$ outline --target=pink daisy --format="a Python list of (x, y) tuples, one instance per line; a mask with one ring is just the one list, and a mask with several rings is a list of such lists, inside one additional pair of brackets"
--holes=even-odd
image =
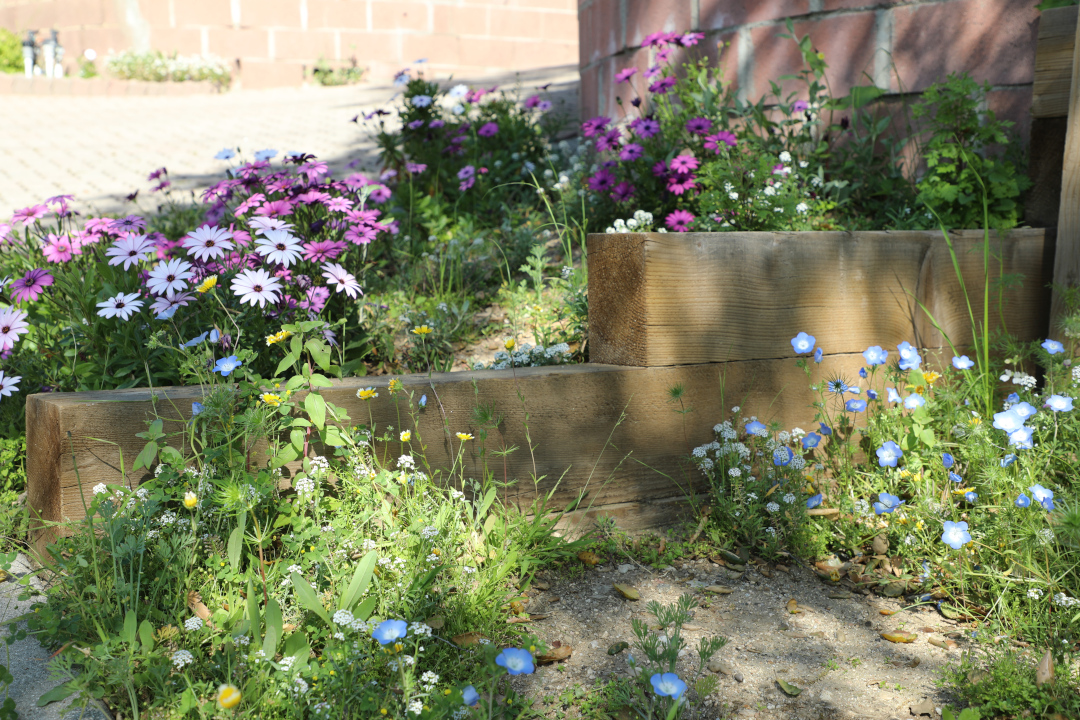
[(147, 224), (146, 220), (142, 216), (131, 215), (114, 220), (109, 224), (109, 229), (114, 232), (132, 232), (145, 229)]
[(16, 211), (13, 215), (12, 222), (17, 223), (29, 224), (41, 218), (46, 214), (48, 208), (44, 205), (34, 205)]
[(177, 308), (183, 306), (187, 306), (194, 297), (191, 293), (180, 293), (172, 296), (164, 296), (156, 298), (150, 308), (155, 314), (158, 319), (167, 319), (171, 318)]
[(15, 309), (9, 308), (0, 312), (0, 350), (7, 350), (13, 347), (20, 335), (28, 332), (28, 325), (25, 321), (28, 313)]
[(280, 285), (278, 280), (270, 276), (265, 270), (244, 270), (235, 277), (231, 286), (234, 293), (241, 298), (242, 303), (257, 304), (264, 308), (268, 301), (276, 303), (279, 298)]
[(114, 242), (112, 246), (106, 250), (105, 255), (111, 257), (108, 265), (115, 265), (124, 264), (124, 270), (128, 270), (132, 264), (135, 264), (144, 259), (146, 254), (155, 249), (155, 243), (145, 235), (137, 234), (128, 234)]
[(305, 297), (299, 302), (298, 306), (303, 309), (308, 310), (316, 314), (322, 311), (330, 295), (330, 291), (324, 287), (311, 287), (305, 293)]
[(328, 210), (340, 212), (348, 211), (353, 205), (352, 201), (343, 197), (334, 197), (324, 202), (324, 204)]
[(303, 259), (314, 262), (322, 262), (336, 259), (346, 247), (345, 243), (336, 241), (324, 240), (320, 241), (306, 243), (302, 246), (304, 250)]
[(372, 226), (359, 225), (350, 228), (345, 234), (345, 239), (354, 244), (359, 245), (369, 244), (377, 237), (377, 229)]
[(326, 163), (322, 162), (311, 161), (301, 166), (300, 172), (308, 177), (309, 181), (314, 181), (320, 176), (324, 174), (328, 171), (328, 166)]
[(250, 210), (258, 206), (266, 200), (266, 196), (261, 193), (254, 193), (240, 204), (237, 207), (234, 212), (234, 216), (238, 217), (245, 214)]
[(695, 216), (685, 210), (680, 209), (673, 212), (666, 217), (665, 224), (669, 229), (675, 232), (688, 232), (690, 223), (695, 220)]
[(269, 263), (281, 264), (288, 267), (300, 257), (300, 241), (285, 230), (268, 230), (263, 232), (263, 237), (257, 240), (256, 252), (264, 256)]
[(73, 256), (73, 245), (67, 236), (60, 236), (50, 233), (48, 236), (48, 241), (42, 247), (42, 251), (46, 260), (51, 263), (65, 263), (70, 261)]
[(147, 281), (147, 288), (153, 293), (159, 295), (172, 295), (187, 288), (187, 280), (192, 277), (191, 264), (181, 259), (177, 258), (167, 261), (159, 262), (149, 273)]
[(97, 314), (102, 317), (106, 318), (119, 317), (123, 320), (128, 320), (136, 311), (142, 307), (143, 301), (139, 299), (139, 293), (125, 294), (121, 292), (105, 301), (97, 304), (100, 309)]
[(225, 252), (233, 249), (232, 234), (223, 228), (204, 225), (189, 233), (184, 240), (183, 246), (189, 250), (190, 254), (198, 260), (203, 261), (220, 258)]
[(44, 269), (35, 269), (26, 273), (24, 277), (13, 282), (11, 286), (11, 295), (13, 300), (18, 303), (24, 300), (36, 301), (43, 291), (45, 287), (54, 284), (54, 277)]
[(5, 376), (4, 372), (0, 369), (0, 396), (10, 396), (13, 392), (18, 391), (17, 383), (21, 381), (22, 377), (20, 376)]
[(294, 205), (292, 201), (281, 199), (268, 202), (264, 204), (254, 212), (258, 215), (263, 215), (273, 217), (279, 215), (288, 215), (292, 213)]
[(351, 298), (355, 298), (357, 294), (363, 295), (361, 288), (353, 275), (349, 273), (339, 264), (328, 263), (322, 266), (324, 271), (322, 274), (327, 279), (327, 283), (331, 285), (337, 285), (337, 293), (345, 292)]
[(676, 172), (683, 173), (691, 171), (695, 169), (699, 166), (699, 162), (695, 157), (688, 155), (678, 155), (670, 161), (670, 169)]

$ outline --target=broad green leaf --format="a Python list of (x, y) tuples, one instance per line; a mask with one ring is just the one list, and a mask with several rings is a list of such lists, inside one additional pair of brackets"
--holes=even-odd
[(330, 380), (323, 375), (314, 372), (309, 378), (309, 382), (312, 387), (332, 387)]
[(331, 619), (311, 585), (301, 575), (294, 571), (291, 574), (291, 581), (298, 600), (303, 607), (315, 613), (330, 626)]
[(247, 618), (250, 623), (251, 633), (254, 638), (260, 637), (261, 625), (258, 601), (255, 594), (252, 580), (249, 578), (247, 582), (247, 594), (246, 598), (247, 614)]
[(277, 652), (277, 648), (282, 636), (284, 623), (280, 606), (275, 598), (270, 598), (265, 609), (265, 622), (266, 626), (263, 646), (263, 650), (267, 657), (272, 658)]
[(149, 620), (143, 620), (138, 629), (138, 634), (144, 651), (149, 652), (154, 647), (154, 628), (152, 624)]
[(276, 456), (269, 461), (269, 468), (277, 468), (295, 460), (299, 457), (299, 451), (290, 444), (280, 448)]
[(311, 420), (320, 430), (325, 427), (326, 409), (325, 400), (319, 395), (315, 393), (311, 393), (305, 399), (304, 406)]
[(306, 666), (311, 653), (309, 641), (305, 633), (299, 631), (291, 634), (285, 641), (283, 651), (283, 657), (294, 657), (296, 661), (293, 668), (301, 673)]
[(350, 609), (357, 601), (367, 588), (377, 561), (377, 552), (372, 550), (359, 561), (351, 581), (339, 604), (339, 609)]
[(366, 621), (371, 615), (377, 605), (377, 598), (374, 596), (368, 596), (358, 607), (354, 613), (354, 616)]
[(138, 624), (136, 612), (130, 608), (125, 615), (123, 630), (120, 638), (127, 644), (134, 644), (137, 636), (137, 632)]
[(243, 541), (245, 530), (246, 512), (241, 512), (239, 525), (231, 532), (227, 544), (227, 553), (229, 562), (231, 567), (234, 572), (238, 572), (243, 546)]
[(306, 437), (306, 433), (302, 429), (294, 428), (290, 433), (290, 438), (291, 446), (297, 450), (302, 451)]
[(293, 353), (289, 353), (280, 361), (275, 371), (274, 375), (277, 376), (281, 375), (282, 371), (293, 365), (298, 358), (298, 355)]
[(184, 459), (182, 455), (176, 448), (169, 446), (159, 448), (159, 459), (163, 462), (174, 464), (181, 462)]
[(133, 470), (137, 470), (141, 468), (149, 469), (157, 457), (158, 451), (158, 445), (155, 439), (147, 442), (143, 449), (136, 458), (134, 463)]
[(65, 699), (76, 692), (76, 688), (68, 687), (68, 682), (57, 686), (42, 695), (35, 704), (39, 707), (43, 707), (53, 702), (57, 702)]
[(286, 390), (291, 391), (295, 391), (305, 383), (305, 378), (299, 375), (295, 375), (289, 379), (286, 383)]
[(326, 428), (323, 434), (322, 439), (323, 443), (332, 447), (340, 447), (346, 444), (340, 433), (339, 427), (331, 425)]
[(290, 341), (290, 354), (299, 357), (302, 351), (302, 339), (300, 335), (293, 335)]

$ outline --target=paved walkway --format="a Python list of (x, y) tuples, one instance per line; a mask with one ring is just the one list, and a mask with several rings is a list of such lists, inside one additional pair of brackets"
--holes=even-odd
[[(0, 179), (0, 223), (9, 219), (13, 211), (61, 194), (73, 194), (78, 207), (111, 213), (132, 208), (123, 198), (138, 189), (142, 211), (151, 211), (155, 205), (146, 176), (156, 168), (166, 166), (176, 187), (198, 190), (218, 180), (227, 164), (213, 158), (221, 148), (241, 148), (249, 159), (255, 151), (269, 147), (283, 153), (294, 150), (314, 154), (338, 172), (349, 162), (360, 158), (362, 169), (375, 169), (375, 148), (361, 125), (349, 121), (356, 115), (385, 105), (400, 89), (389, 86), (357, 85), (338, 87), (305, 87), (181, 97), (152, 96), (112, 97), (0, 96), (0, 158), (4, 158)], [(546, 82), (576, 109), (577, 74), (561, 67), (483, 79), (482, 83), (511, 87), (519, 80), (524, 93)]]

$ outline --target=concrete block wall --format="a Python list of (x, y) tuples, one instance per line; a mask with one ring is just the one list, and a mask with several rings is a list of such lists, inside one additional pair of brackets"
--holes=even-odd
[(426, 77), (469, 76), (572, 64), (578, 61), (576, 0), (0, 0), (0, 26), (22, 34), (29, 29), (58, 29), (67, 53), (65, 65), (69, 71), (76, 67), (74, 58), (91, 47), (103, 58), (109, 51), (153, 49), (168, 53), (217, 55), (233, 63), (244, 89), (300, 84), (321, 57), (337, 66), (355, 59), (359, 66), (368, 68), (370, 80), (383, 81), (410, 63), (423, 58)]
[[(1014, 121), (1026, 142), (1030, 128), (1029, 114), (1039, 13), (1031, 0), (578, 0), (579, 40), (583, 116), (622, 115), (615, 97), (622, 96), (624, 103), (634, 96), (626, 84), (616, 85), (613, 78), (622, 68), (638, 67), (637, 83), (651, 62), (652, 53), (640, 43), (652, 32), (698, 31), (706, 34), (705, 41), (687, 52), (692, 57), (705, 53), (723, 65), (723, 78), (736, 84), (743, 96), (755, 101), (770, 89), (769, 81), (801, 69), (801, 57), (793, 41), (778, 38), (790, 17), (797, 36), (809, 35), (815, 47), (824, 54), (833, 93), (842, 96), (853, 84), (872, 83), (894, 94), (917, 93), (951, 72), (966, 71), (975, 79), (992, 83), (988, 104), (1000, 116)], [(785, 90), (795, 89), (795, 83), (784, 83)]]

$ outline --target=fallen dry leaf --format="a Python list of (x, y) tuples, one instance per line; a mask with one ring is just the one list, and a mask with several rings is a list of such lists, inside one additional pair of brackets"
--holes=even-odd
[(563, 645), (560, 641), (555, 641), (547, 653), (537, 655), (536, 660), (538, 664), (543, 664), (563, 661), (567, 659), (571, 656), (572, 652), (571, 646), (567, 645)]
[(510, 603), (510, 608), (511, 612), (515, 615), (521, 615), (524, 611), (524, 606), (521, 601), (515, 600)]
[(591, 567), (600, 563), (601, 559), (597, 554), (591, 551), (584, 551), (578, 554), (578, 558), (585, 564)]
[(930, 717), (934, 717), (936, 713), (934, 704), (929, 698), (925, 698), (918, 703), (910, 705), (909, 708), (911, 714), (917, 717), (923, 715), (929, 715)]
[(704, 587), (704, 591), (710, 593), (723, 595), (730, 594), (734, 591), (730, 588), (725, 586), (715, 585)]
[(636, 589), (629, 585), (621, 584), (613, 584), (613, 588), (621, 594), (625, 598), (633, 601), (640, 600), (640, 593)]
[(452, 637), (452, 641), (459, 646), (465, 646), (479, 644), (483, 640), (488, 640), (488, 638), (480, 633), (476, 632), (469, 632)]
[(441, 616), (435, 615), (430, 617), (425, 621), (428, 626), (435, 630), (439, 630), (443, 628), (445, 624), (445, 619)]
[(789, 696), (794, 697), (798, 696), (802, 691), (802, 689), (788, 683), (781, 679), (777, 679), (777, 683), (782, 691)]
[(947, 638), (940, 638), (932, 635), (928, 640), (931, 645), (947, 650), (951, 650), (958, 647), (957, 643)]
[(796, 600), (793, 598), (788, 601), (786, 607), (787, 611), (791, 614), (798, 614), (803, 612), (803, 610), (799, 608)]
[(1036, 667), (1036, 674), (1035, 681), (1037, 688), (1045, 684), (1054, 680), (1054, 665), (1051, 653), (1048, 649)]
[(916, 641), (918, 636), (917, 634), (897, 631), (892, 632), (885, 632), (880, 634), (882, 638), (894, 643), (912, 643)]

